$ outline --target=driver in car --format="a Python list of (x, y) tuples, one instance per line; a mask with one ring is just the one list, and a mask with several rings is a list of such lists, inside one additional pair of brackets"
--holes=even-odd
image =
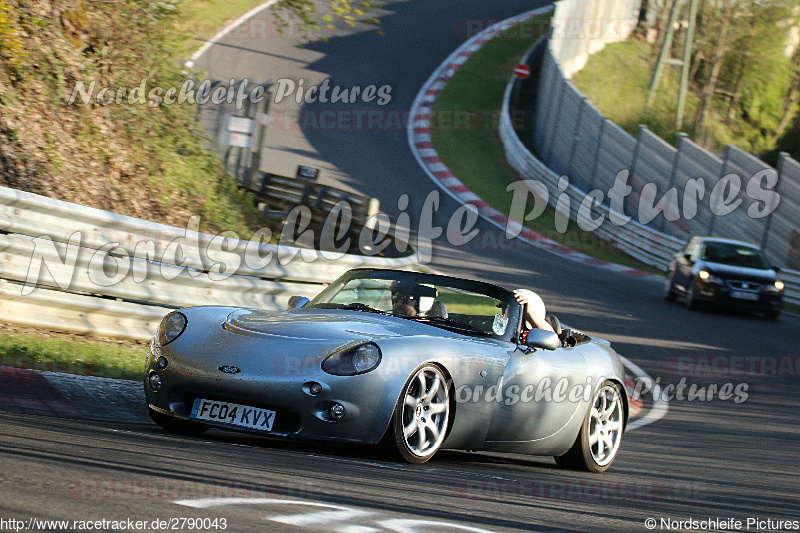
[(419, 285), (397, 281), (391, 284), (391, 299), (393, 307), (393, 314), (400, 316), (415, 316), (419, 315), (420, 297)]

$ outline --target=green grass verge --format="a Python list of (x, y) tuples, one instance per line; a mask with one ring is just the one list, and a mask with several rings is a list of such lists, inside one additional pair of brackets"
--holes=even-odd
[[(459, 68), (437, 99), (432, 120), (432, 139), (439, 156), (452, 172), (472, 191), (502, 213), (508, 214), (511, 204), (512, 194), (506, 191), (507, 185), (520, 179), (519, 175), (507, 164), (497, 130), (497, 123), (506, 86), (514, 68), (533, 43), (549, 26), (550, 15), (543, 15), (532, 19), (498, 36), (484, 46)], [(661, 271), (632, 258), (590, 232), (583, 231), (572, 221), (563, 234), (555, 230), (555, 209), (548, 207), (541, 216), (527, 223), (527, 227), (555, 241), (597, 258), (654, 273)]]
[(180, 5), (185, 18), (181, 27), (182, 32), (188, 35), (191, 39), (186, 43), (187, 51), (191, 53), (202, 45), (202, 43), (210, 39), (229, 24), (252, 9), (264, 3), (265, 0), (186, 0)]
[(142, 380), (147, 343), (142, 343), (140, 347), (129, 343), (98, 340), (80, 340), (68, 335), (1, 331), (0, 336), (0, 366), (6, 366), (68, 373), (72, 374), (136, 380)]
[[(678, 133), (676, 125), (680, 70), (677, 66), (665, 65), (652, 105), (646, 105), (649, 84), (655, 64), (658, 48), (635, 34), (626, 41), (608, 44), (603, 50), (592, 56), (584, 67), (573, 77), (572, 82), (601, 112), (633, 136), (637, 135), (639, 124), (643, 124), (672, 145), (677, 145)], [(779, 151), (788, 151), (796, 158), (800, 144), (800, 136), (790, 128), (777, 142), (773, 135), (779, 119), (773, 99), (782, 98), (781, 93), (768, 93), (748, 99), (747, 93), (761, 91), (786, 75), (780, 58), (771, 57), (769, 65), (762, 65), (763, 71), (771, 73), (749, 87), (745, 86), (738, 107), (731, 112), (729, 99), (718, 95), (712, 101), (706, 116), (707, 131), (699, 138), (693, 127), (699, 101), (697, 92), (687, 91), (683, 120), (680, 130), (686, 132), (692, 140), (710, 149), (720, 151), (729, 143), (744, 150), (757, 155), (770, 164), (776, 164)], [(740, 106), (745, 106), (750, 110), (746, 113)]]
[[(572, 81), (597, 109), (633, 136), (638, 135), (639, 124), (645, 124), (654, 133), (673, 145), (677, 145), (678, 133), (675, 128), (680, 69), (674, 66), (666, 65), (663, 70), (659, 86), (652, 105), (648, 107), (646, 101), (654, 60), (652, 48), (646, 41), (634, 39), (623, 42), (609, 44), (600, 52), (592, 56), (584, 68), (574, 75)], [(697, 96), (687, 90), (687, 95), (682, 130), (691, 132), (692, 123), (699, 102)], [(712, 120), (709, 124), (717, 137), (722, 134), (713, 130), (719, 125)]]

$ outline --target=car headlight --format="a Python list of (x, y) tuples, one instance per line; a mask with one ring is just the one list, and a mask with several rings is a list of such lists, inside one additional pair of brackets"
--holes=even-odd
[(724, 284), (724, 281), (720, 278), (716, 276), (705, 270), (701, 270), (698, 274), (699, 278), (705, 282), (708, 283), (720, 284)]
[(170, 313), (163, 318), (158, 329), (158, 340), (161, 346), (166, 345), (178, 338), (184, 331), (187, 325), (187, 318), (181, 313), (176, 311)]
[(333, 354), (327, 357), (322, 363), (322, 369), (326, 372), (330, 374), (342, 376), (348, 376), (361, 374), (369, 372), (377, 367), (381, 360), (381, 352), (377, 345), (370, 343), (364, 343)]
[(775, 281), (774, 286), (778, 291), (782, 291), (783, 290), (785, 286), (784, 282), (777, 280), (779, 281)]

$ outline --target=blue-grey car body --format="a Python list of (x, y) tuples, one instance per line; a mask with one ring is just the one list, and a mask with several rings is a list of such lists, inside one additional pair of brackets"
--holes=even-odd
[[(277, 311), (211, 306), (180, 309), (186, 320), (185, 332), (164, 346), (157, 335), (149, 345), (144, 392), (151, 411), (189, 423), (194, 400), (201, 397), (274, 410), (276, 422), (268, 436), (375, 444), (385, 436), (411, 376), (424, 365), (437, 365), (449, 380), (451, 413), (443, 448), (499, 451), (558, 456), (568, 451), (576, 442), (596, 391), (607, 380), (616, 383), (624, 404), (624, 425), (628, 415), (623, 366), (608, 342), (593, 338), (573, 347), (565, 346), (552, 350), (532, 348), (519, 343), (520, 309), (513, 309), (510, 338), (486, 338), (388, 314), (356, 310), (316, 308), (313, 300), (310, 306)], [(359, 375), (333, 375), (323, 370), (322, 363), (328, 356), (365, 342), (379, 346), (381, 362), (374, 370)], [(508, 401), (502, 392), (516, 386), (518, 391), (535, 389), (546, 378), (555, 386), (560, 380), (568, 383), (565, 389), (590, 386), (593, 392), (575, 401)], [(414, 273), (416, 280), (447, 284), (448, 277)], [(345, 418), (333, 421), (329, 409), (334, 402), (344, 406)], [(161, 385), (157, 392), (148, 386), (148, 375), (158, 371)], [(165, 369), (157, 371), (154, 360), (164, 356), (169, 363)], [(243, 431), (248, 429), (203, 420), (204, 424)], [(309, 384), (320, 384), (318, 395), (309, 393)], [(489, 284), (467, 281), (478, 289)], [(225, 373), (221, 367), (238, 369), (237, 373)], [(382, 272), (363, 269), (357, 273)], [(408, 275), (397, 270), (398, 278)], [(492, 286), (494, 290), (512, 292)]]

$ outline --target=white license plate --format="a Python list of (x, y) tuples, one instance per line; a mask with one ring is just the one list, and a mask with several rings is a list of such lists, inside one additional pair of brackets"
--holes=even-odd
[(189, 418), (224, 423), (256, 430), (271, 431), (276, 415), (275, 411), (246, 406), (239, 404), (197, 398), (194, 402)]
[(759, 297), (757, 293), (738, 291), (731, 291), (730, 296), (734, 298), (745, 300), (758, 300)]

